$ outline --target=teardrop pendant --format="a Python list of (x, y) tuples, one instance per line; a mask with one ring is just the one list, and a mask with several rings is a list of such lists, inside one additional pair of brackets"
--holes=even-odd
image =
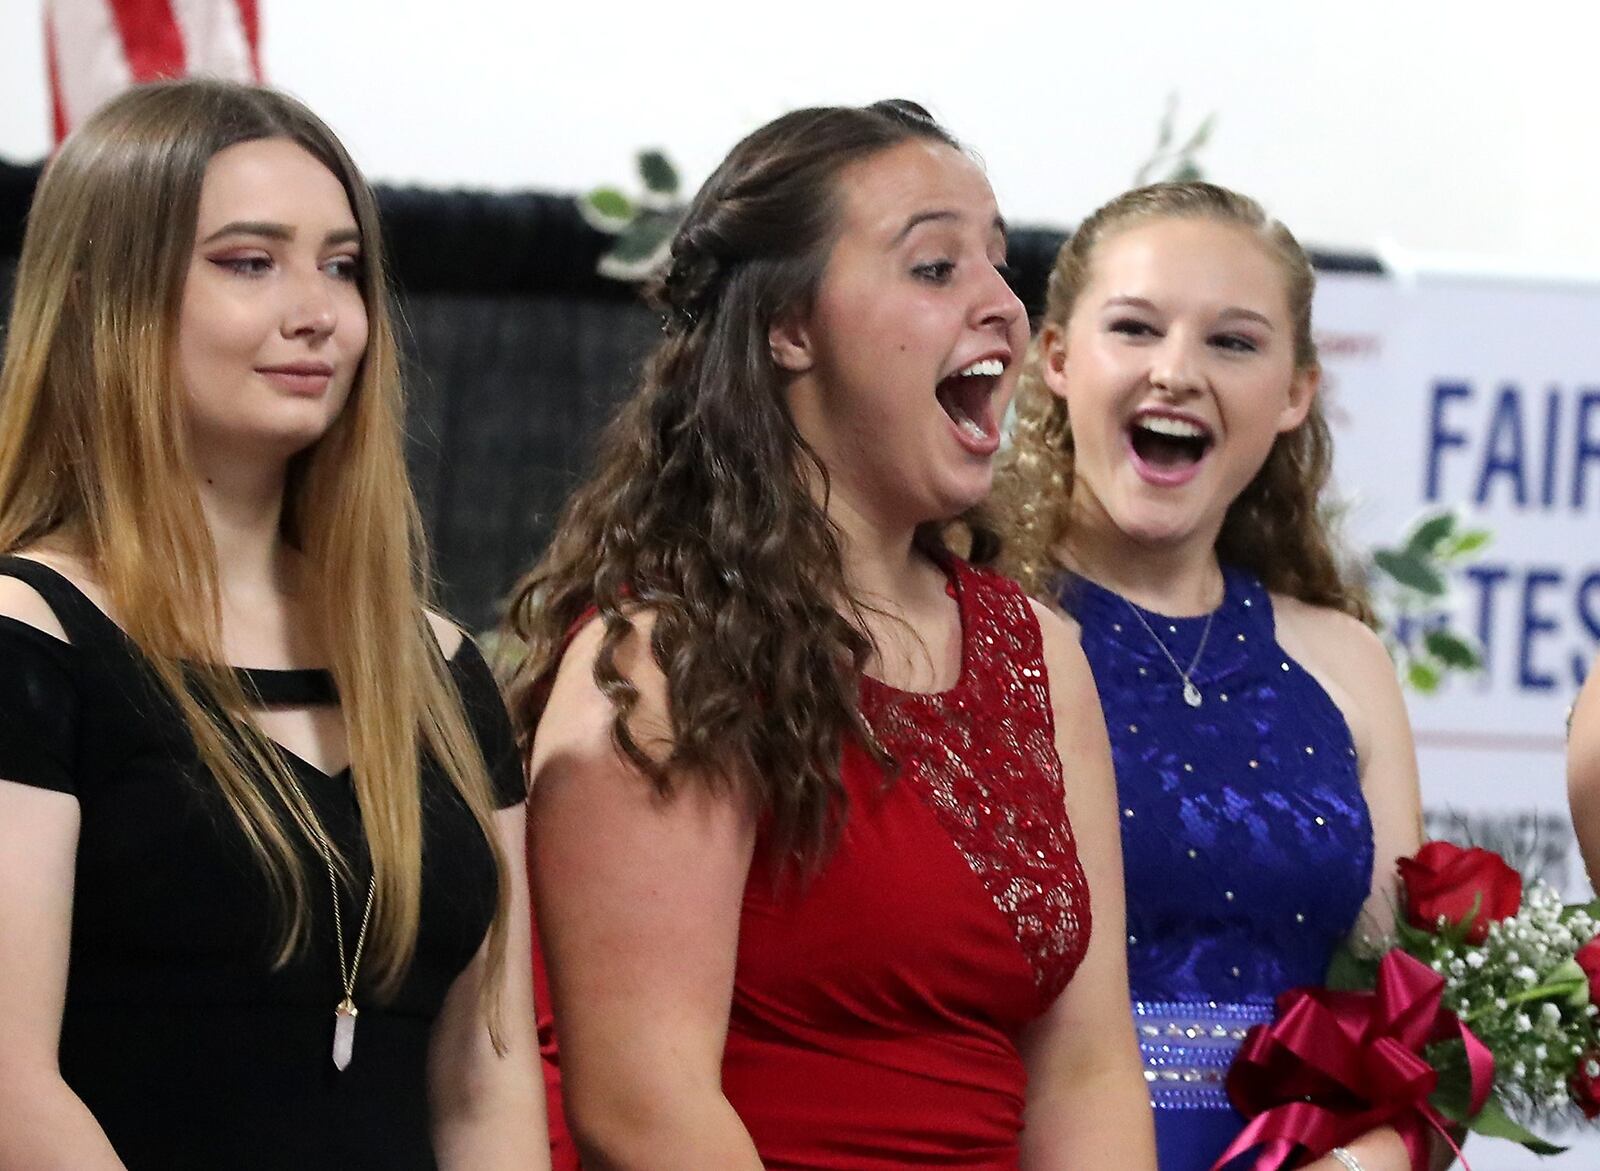
[(1182, 693), (1185, 703), (1192, 708), (1197, 708), (1202, 705), (1203, 699), (1201, 692), (1193, 682), (1185, 679)]
[(336, 1008), (332, 1056), (335, 1067), (342, 1072), (349, 1066), (353, 1055), (353, 1044), (356, 1020), (358, 1012), (351, 998), (347, 996)]

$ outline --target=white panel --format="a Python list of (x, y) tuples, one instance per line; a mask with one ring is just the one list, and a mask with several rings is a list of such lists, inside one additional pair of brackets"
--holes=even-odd
[(53, 24), (60, 90), (69, 128), (77, 126), (105, 101), (130, 85), (132, 77), (119, 32), (108, 0), (47, 0), (46, 18)]

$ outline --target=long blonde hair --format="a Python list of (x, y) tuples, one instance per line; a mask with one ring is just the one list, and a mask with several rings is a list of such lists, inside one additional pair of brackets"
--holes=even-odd
[(504, 957), (509, 878), (491, 826), (494, 803), (486, 768), (426, 617), (426, 555), (420, 518), (403, 463), (403, 397), (374, 196), (332, 131), (297, 101), (270, 91), (215, 81), (184, 81), (139, 88), (114, 99), (71, 137), (47, 167), (32, 205), (17, 274), (0, 387), (0, 551), (13, 552), (59, 533), (84, 554), (114, 613), (175, 701), (214, 780), (268, 878), (279, 920), (274, 965), (282, 965), (302, 946), (311, 919), (308, 877), (294, 839), (316, 843), (323, 830), (283, 759), (253, 721), (240, 683), (224, 664), (216, 557), (187, 453), (183, 403), (175, 373), (176, 329), (207, 165), (218, 152), (240, 142), (281, 137), (302, 146), (341, 181), (359, 227), (363, 256), (360, 285), (369, 320), (369, 343), (346, 406), (319, 442), (290, 461), (285, 491), (283, 537), (302, 552), (346, 721), (353, 780), (376, 884), (366, 968), (383, 997), (396, 991), (416, 951), (422, 883), (422, 810), (419, 751), (437, 758), (494, 850), (500, 890), (489, 938), (492, 958)]
[[(1341, 569), (1331, 524), (1319, 500), (1332, 472), (1332, 439), (1318, 397), (1300, 426), (1277, 437), (1261, 469), (1227, 510), (1216, 548), (1220, 559), (1256, 574), (1270, 590), (1349, 613), (1370, 623), (1372, 614), (1363, 583)], [(1075, 448), (1066, 404), (1044, 382), (1040, 342), (1034, 341), (1019, 380), (1011, 442), (998, 463), (991, 508), (1002, 534), (1000, 566), (1036, 596), (1054, 592), (1063, 571), (1058, 552), (1069, 541)], [(1136, 223), (1161, 218), (1204, 219), (1245, 228), (1258, 235), (1283, 273), (1293, 327), (1295, 367), (1301, 371), (1317, 369), (1318, 361), (1310, 317), (1316, 277), (1308, 257), (1292, 233), (1251, 198), (1206, 182), (1168, 182), (1138, 188), (1117, 197), (1090, 215), (1064, 243), (1050, 274), (1044, 324), (1063, 330), (1089, 277), (1094, 251), (1104, 239)]]

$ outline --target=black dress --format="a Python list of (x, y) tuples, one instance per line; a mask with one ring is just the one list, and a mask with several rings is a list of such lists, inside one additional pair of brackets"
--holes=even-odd
[[(304, 846), (313, 918), (306, 946), (285, 967), (272, 971), (273, 911), (265, 876), (197, 754), (175, 705), (161, 691), (147, 662), (125, 634), (65, 578), (31, 560), (3, 556), (0, 573), (27, 582), (51, 605), (71, 644), (0, 615), (0, 779), (75, 794), (81, 810), (68, 981), (60, 1049), (61, 1074), (98, 1121), (130, 1169), (433, 1169), (425, 1072), (430, 1030), (448, 988), (478, 950), (492, 916), (497, 885), (489, 845), (435, 761), (422, 764), (424, 830), (421, 923), (416, 958), (397, 997), (382, 1006), (357, 983), (359, 1014), (352, 1064), (341, 1074), (330, 1060), (335, 1006), (342, 997), (327, 872), (320, 852)], [(505, 710), (491, 674), (470, 639), (449, 664), (504, 808), (523, 800), (522, 774)], [(341, 892), (347, 952), (360, 922), (368, 872), (348, 770), (332, 777), (286, 752), (297, 780), (345, 856), (358, 860), (357, 893)], [(243, 681), (267, 702), (336, 701), (326, 672), (251, 671)]]

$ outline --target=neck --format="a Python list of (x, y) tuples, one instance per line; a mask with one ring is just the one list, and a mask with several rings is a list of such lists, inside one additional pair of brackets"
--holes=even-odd
[(215, 549), (219, 587), (226, 610), (232, 602), (281, 593), (285, 548), (281, 533), (286, 467), (283, 463), (257, 464), (219, 461), (201, 468), (197, 488)]
[(916, 571), (924, 566), (925, 560), (914, 547), (915, 525), (897, 524), (858, 506), (836, 487), (828, 504), (828, 515), (838, 531), (847, 588), (859, 599), (898, 603), (905, 601)]
[(1119, 594), (1145, 609), (1176, 617), (1201, 615), (1216, 609), (1223, 595), (1222, 573), (1215, 549), (1216, 532), (1207, 531), (1173, 542), (1143, 542), (1132, 537), (1116, 526), (1096, 503), (1086, 507), (1075, 505), (1068, 544), (1058, 552), (1067, 568)]

